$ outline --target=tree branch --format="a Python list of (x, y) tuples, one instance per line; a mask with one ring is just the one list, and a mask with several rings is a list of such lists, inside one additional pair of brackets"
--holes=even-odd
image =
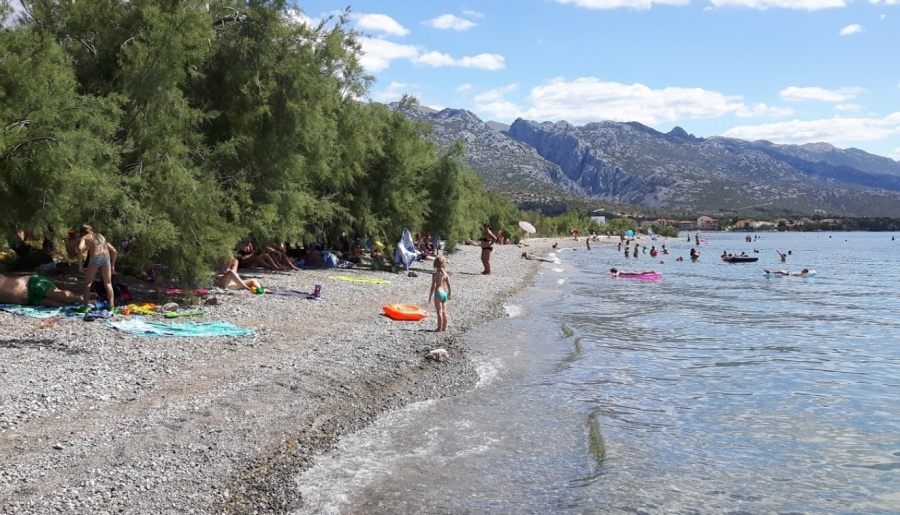
[(57, 139), (50, 137), (41, 137), (37, 138), (33, 138), (25, 141), (7, 149), (4, 153), (4, 159), (7, 160), (11, 158), (20, 149), (33, 143), (42, 142), (52, 142), (54, 143), (58, 141)]

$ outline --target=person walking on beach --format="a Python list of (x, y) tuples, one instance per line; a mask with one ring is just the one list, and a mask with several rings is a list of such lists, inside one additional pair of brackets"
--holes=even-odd
[(432, 281), (429, 294), (429, 300), (433, 299), (437, 315), (437, 327), (434, 332), (446, 332), (448, 323), (448, 317), (446, 309), (446, 303), (450, 299), (452, 291), (448, 275), (446, 271), (447, 259), (445, 256), (438, 256), (434, 261), (433, 267), (435, 271), (432, 277)]
[(80, 255), (87, 251), (88, 259), (82, 303), (88, 305), (90, 288), (99, 269), (106, 291), (110, 310), (115, 307), (115, 300), (112, 281), (117, 253), (116, 249), (108, 243), (103, 235), (94, 232), (92, 226), (84, 223), (80, 229), (81, 238), (78, 247)]
[(493, 245), (497, 240), (497, 238), (486, 223), (482, 226), (482, 236), (480, 240), (480, 245), (482, 250), (481, 255), (481, 259), (484, 269), (481, 275), (490, 275), (491, 271), (490, 260), (491, 253), (493, 249)]

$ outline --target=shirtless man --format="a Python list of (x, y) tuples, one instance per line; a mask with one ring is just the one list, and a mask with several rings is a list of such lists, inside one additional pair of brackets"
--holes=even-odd
[(0, 274), (0, 303), (54, 307), (61, 307), (82, 302), (82, 297), (70, 291), (59, 289), (45, 277), (38, 275), (14, 277), (8, 277)]

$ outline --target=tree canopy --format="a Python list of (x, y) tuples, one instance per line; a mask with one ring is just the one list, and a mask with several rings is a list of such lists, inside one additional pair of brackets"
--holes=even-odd
[(476, 234), (482, 222), (513, 225), (519, 214), (508, 200), (486, 191), (465, 164), (461, 145), (442, 151), (426, 138), (429, 128), (402, 115), (402, 106), (416, 100), (404, 97), (400, 109), (363, 101), (373, 80), (360, 65), (359, 35), (348, 28), (349, 10), (313, 27), (303, 22), (296, 4), (282, 0), (179, 0), (23, 0), (24, 14), (11, 21), (9, 0), (0, 0), (0, 203), (0, 225), (8, 236), (25, 227), (50, 240), (83, 223), (89, 223), (111, 240), (132, 242), (122, 259), (136, 267), (161, 262), (177, 277), (199, 277), (214, 259), (226, 256), (240, 239), (337, 242), (342, 239), (396, 239), (404, 226), (460, 239)]

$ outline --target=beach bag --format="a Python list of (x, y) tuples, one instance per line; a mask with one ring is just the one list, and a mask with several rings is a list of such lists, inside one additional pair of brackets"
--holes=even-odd
[[(133, 300), (127, 285), (120, 283), (113, 282), (112, 284), (114, 296), (115, 296), (117, 303), (126, 302), (130, 302)], [(95, 280), (92, 285), (91, 290), (92, 291), (97, 294), (99, 300), (108, 302), (106, 289), (102, 280)]]

